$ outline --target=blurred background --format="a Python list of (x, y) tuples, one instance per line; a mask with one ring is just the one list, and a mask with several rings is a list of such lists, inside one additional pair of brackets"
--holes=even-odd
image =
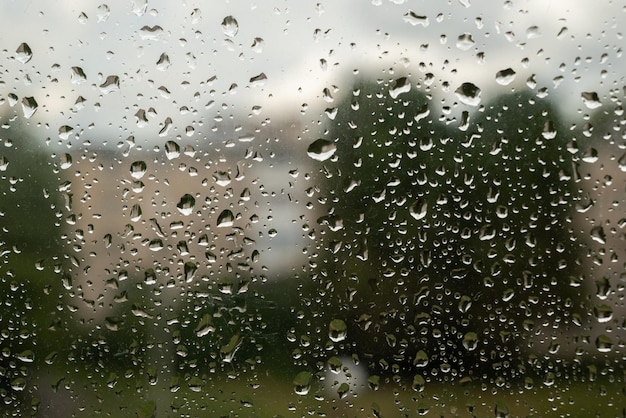
[(412, 416), (429, 413), (445, 416), (620, 416), (624, 414), (624, 326), (626, 150), (624, 131), (624, 40), (618, 23), (625, 10), (613, 2), (451, 1), (438, 4), (397, 0), (298, 4), (289, 1), (200, 3), (133, 0), (91, 4), (6, 1), (0, 7), (2, 25), (0, 77), (0, 253), (0, 395), (2, 416)]

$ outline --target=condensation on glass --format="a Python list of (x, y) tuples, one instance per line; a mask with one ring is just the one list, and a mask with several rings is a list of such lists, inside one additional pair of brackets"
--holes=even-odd
[(0, 41), (0, 410), (3, 416), (419, 416), (623, 416), (625, 391), (626, 161), (623, 7), (619, 2), (452, 0), (432, 3), (389, 0), (330, 2), (175, 2), (144, 0), (85, 3), (64, 0), (56, 3), (5, 1), (0, 6), (3, 34)]

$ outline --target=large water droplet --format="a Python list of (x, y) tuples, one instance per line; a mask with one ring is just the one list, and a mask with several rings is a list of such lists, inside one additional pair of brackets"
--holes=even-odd
[(234, 217), (233, 212), (227, 209), (223, 211), (222, 211), (218, 217), (217, 222), (217, 227), (229, 227), (233, 226), (234, 222)]
[(426, 216), (428, 207), (427, 202), (421, 199), (419, 199), (411, 204), (409, 207), (409, 212), (412, 217), (417, 220), (423, 219)]
[(477, 333), (473, 332), (469, 332), (464, 335), (462, 343), (465, 348), (469, 351), (471, 351), (475, 350), (478, 344), (478, 337)]
[(191, 215), (194, 209), (195, 205), (195, 199), (192, 195), (188, 194), (184, 194), (181, 198), (177, 205), (177, 208), (181, 214), (187, 216)]
[(607, 336), (605, 335), (601, 335), (596, 338), (595, 345), (599, 352), (610, 352), (612, 349), (613, 343), (611, 339)]
[(180, 147), (176, 142), (172, 141), (167, 141), (165, 144), (165, 149), (166, 157), (170, 160), (177, 159), (180, 155)]
[(336, 151), (336, 146), (333, 142), (323, 139), (319, 139), (310, 144), (307, 150), (307, 155), (311, 158), (318, 161), (324, 161), (330, 158)]
[(131, 209), (130, 214), (130, 219), (132, 222), (136, 222), (140, 220), (142, 215), (142, 210), (140, 205), (138, 204), (134, 204)]
[(71, 82), (74, 84), (80, 84), (86, 81), (87, 77), (82, 68), (75, 66), (71, 68)]
[(389, 88), (389, 93), (392, 98), (397, 98), (400, 94), (409, 92), (411, 88), (411, 84), (407, 78), (408, 77), (400, 77), (391, 83), (390, 90)]
[(24, 97), (21, 102), (24, 118), (28, 119), (34, 115), (38, 108), (38, 105), (36, 101), (33, 97)]
[(602, 106), (598, 94), (595, 92), (582, 92), (580, 97), (584, 100), (583, 101), (587, 108), (591, 109), (595, 109), (601, 106)]
[(16, 51), (16, 59), (20, 62), (24, 64), (31, 60), (33, 54), (31, 49), (28, 44), (24, 43), (23, 43), (21, 44), (20, 44)]
[(204, 314), (194, 331), (198, 337), (202, 337), (209, 334), (210, 333), (215, 331), (215, 328), (212, 323), (212, 317), (207, 314)]
[(425, 386), (426, 382), (423, 376), (416, 374), (413, 379), (412, 385), (412, 389), (415, 391), (420, 392), (424, 391)]
[(461, 102), (467, 105), (472, 106), (478, 106), (481, 100), (480, 96), (482, 91), (474, 84), (469, 82), (465, 82), (455, 90), (455, 93)]
[(239, 27), (237, 21), (234, 17), (229, 15), (224, 18), (221, 25), (224, 34), (229, 37), (234, 37), (238, 32)]
[(406, 23), (407, 22), (413, 26), (420, 25), (426, 28), (429, 24), (429, 20), (427, 16), (424, 16), (418, 15), (414, 12), (410, 10), (405, 14), (403, 15), (403, 19)]
[(60, 127), (58, 132), (59, 138), (63, 139), (61, 140), (66, 140), (70, 137), (72, 132), (74, 131), (73, 127), (66, 125), (64, 125)]
[(496, 82), (501, 85), (507, 85), (514, 81), (516, 75), (515, 71), (510, 68), (509, 68), (496, 72)]
[(458, 48), (464, 51), (468, 50), (474, 46), (475, 42), (473, 39), (472, 35), (469, 33), (464, 33), (458, 37), (456, 45), (457, 47)]
[(347, 335), (347, 325), (343, 320), (339, 319), (333, 319), (329, 324), (329, 338), (334, 342), (340, 342), (346, 339)]
[(232, 362), (237, 351), (241, 347), (243, 340), (240, 334), (236, 334), (231, 337), (227, 345), (223, 345), (220, 349), (220, 354), (223, 362), (230, 363)]
[(311, 372), (306, 371), (302, 371), (297, 374), (293, 380), (294, 389), (296, 394), (301, 395), (306, 395), (310, 391), (311, 383), (313, 375)]
[(119, 91), (120, 87), (119, 83), (120, 83), (119, 77), (115, 75), (111, 75), (106, 78), (105, 82), (100, 85), (99, 87), (101, 91), (105, 94), (107, 94), (113, 92)]
[(147, 169), (147, 164), (143, 161), (136, 161), (131, 164), (130, 171), (131, 177), (138, 179), (142, 178), (145, 174)]
[(591, 237), (593, 240), (598, 242), (601, 244), (605, 244), (606, 242), (606, 236), (602, 226), (596, 226), (591, 229), (591, 234), (590, 232)]
[(611, 307), (605, 304), (600, 304), (602, 305), (595, 306), (593, 310), (596, 318), (599, 323), (605, 323), (610, 321), (613, 317), (613, 311)]

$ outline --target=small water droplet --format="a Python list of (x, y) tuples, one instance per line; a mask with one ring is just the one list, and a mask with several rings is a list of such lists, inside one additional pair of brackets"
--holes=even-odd
[(482, 91), (474, 84), (469, 82), (465, 82), (455, 90), (455, 93), (461, 102), (467, 105), (472, 106), (478, 106), (481, 100), (480, 96)]
[(328, 140), (322, 139), (318, 139), (311, 144), (310, 144), (307, 150), (307, 155), (311, 158), (318, 161), (324, 161), (328, 159), (333, 156), (336, 151), (336, 145), (332, 142)]
[(224, 34), (229, 37), (234, 37), (238, 32), (239, 28), (237, 20), (232, 16), (229, 15), (224, 18), (221, 25)]
[(74, 84), (80, 84), (86, 81), (87, 79), (86, 75), (81, 67), (74, 66), (72, 67), (71, 68), (71, 82)]

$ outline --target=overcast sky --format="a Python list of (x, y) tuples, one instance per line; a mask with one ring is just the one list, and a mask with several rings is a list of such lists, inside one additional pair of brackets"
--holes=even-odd
[[(626, 65), (621, 51), (625, 43), (618, 22), (624, 21), (624, 8), (619, 2), (574, 0), (496, 1), (459, 0), (441, 1), (366, 0), (306, 2), (298, 1), (159, 1), (127, 0), (99, 2), (14, 0), (0, 3), (0, 20), (3, 26), (0, 97), (5, 99), (0, 111), (10, 114), (8, 94), (34, 98), (40, 107), (29, 122), (50, 125), (46, 129), (56, 142), (58, 127), (71, 126), (80, 139), (83, 130), (94, 136), (108, 135), (113, 142), (132, 134), (140, 138), (156, 137), (167, 117), (172, 118), (172, 129), (181, 134), (187, 126), (210, 125), (218, 113), (225, 117), (251, 113), (254, 106), (258, 106), (256, 118), (303, 117), (305, 121), (324, 120), (323, 109), (330, 106), (321, 93), (327, 87), (336, 99), (350, 92), (354, 74), (386, 79), (408, 74), (413, 88), (425, 88), (425, 73), (435, 75), (430, 90), (436, 100), (432, 106), (452, 106), (459, 101), (453, 92), (464, 82), (472, 82), (482, 90), (483, 104), (491, 96), (522, 88), (534, 73), (535, 90), (557, 100), (564, 112), (575, 117), (578, 110), (588, 112), (581, 98), (582, 91), (598, 91), (601, 103), (608, 103), (612, 88), (622, 90)], [(110, 75), (119, 77), (120, 90), (107, 93), (100, 87)], [(515, 74), (510, 84), (502, 85), (496, 81), (496, 72), (511, 68)], [(136, 112), (152, 108), (147, 124), (138, 127)], [(25, 42), (34, 52), (29, 61), (15, 51)], [(228, 15), (237, 21), (238, 29), (221, 25)], [(71, 67), (80, 67), (86, 76), (83, 81)], [(23, 116), (19, 102), (12, 111)], [(75, 103), (80, 96), (85, 100), (83, 108)], [(455, 112), (469, 107), (461, 103)]]

